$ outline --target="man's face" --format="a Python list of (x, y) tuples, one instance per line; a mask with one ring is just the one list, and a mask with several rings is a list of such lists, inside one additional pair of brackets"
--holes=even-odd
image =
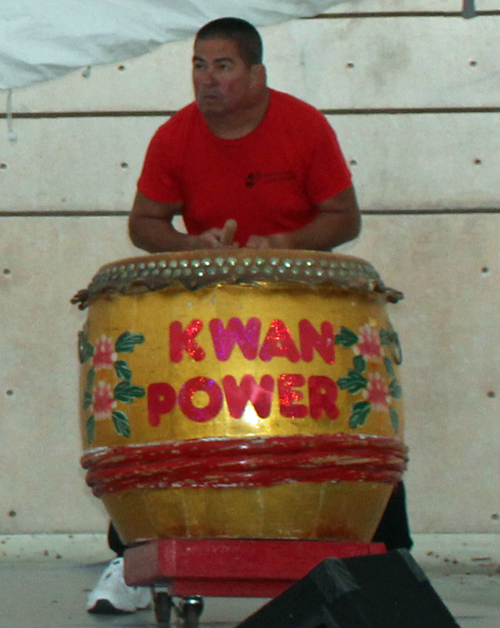
[(255, 66), (248, 67), (240, 57), (235, 43), (229, 40), (219, 39), (198, 40), (195, 45), (193, 60), (193, 82), (196, 101), (201, 112), (205, 115), (221, 115), (230, 114), (246, 108), (254, 104), (256, 96), (256, 77)]

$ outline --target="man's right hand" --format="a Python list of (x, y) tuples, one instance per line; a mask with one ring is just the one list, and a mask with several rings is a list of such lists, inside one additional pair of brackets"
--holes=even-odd
[(138, 192), (137, 193), (129, 221), (129, 234), (134, 245), (150, 253), (221, 248), (237, 248), (238, 244), (233, 242), (234, 233), (236, 229), (236, 221), (228, 220), (223, 228), (212, 228), (199, 235), (190, 235), (177, 231), (172, 224), (173, 218), (177, 215), (182, 215), (183, 203), (163, 203), (155, 201)]
[(203, 249), (204, 248), (238, 248), (238, 243), (232, 241), (232, 237), (229, 243), (225, 237), (226, 233), (225, 230), (220, 228), (213, 228), (208, 230), (196, 237), (200, 242), (201, 245), (197, 248)]

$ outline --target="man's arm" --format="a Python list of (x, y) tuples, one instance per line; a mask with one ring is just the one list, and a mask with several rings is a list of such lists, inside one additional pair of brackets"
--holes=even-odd
[(285, 233), (274, 234), (270, 236), (251, 236), (245, 246), (252, 248), (282, 248), (286, 249), (329, 250), (353, 239), (359, 235), (361, 224), (361, 217), (353, 186), (318, 204), (319, 214), (306, 226), (298, 230)]
[(198, 236), (184, 234), (176, 230), (172, 223), (174, 216), (182, 213), (183, 203), (163, 203), (155, 201), (138, 192), (137, 193), (129, 220), (129, 235), (134, 245), (150, 253), (218, 248), (222, 246), (232, 246), (221, 243), (222, 229), (213, 228)]

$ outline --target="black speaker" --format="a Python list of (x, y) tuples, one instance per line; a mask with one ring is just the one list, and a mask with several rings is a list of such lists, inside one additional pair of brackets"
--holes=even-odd
[(424, 573), (407, 550), (396, 550), (382, 554), (362, 556), (343, 559), (327, 558), (291, 587), (239, 624), (237, 628), (460, 628), (432, 586)]

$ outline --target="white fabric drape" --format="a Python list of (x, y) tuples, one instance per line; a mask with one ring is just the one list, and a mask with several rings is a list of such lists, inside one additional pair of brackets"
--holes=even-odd
[(274, 24), (294, 18), (312, 16), (346, 0), (42, 0), (0, 0), (0, 89), (19, 88), (57, 77), (87, 66), (118, 62), (146, 54), (164, 43), (191, 37), (205, 23), (216, 18), (229, 15), (246, 19), (258, 26)]

